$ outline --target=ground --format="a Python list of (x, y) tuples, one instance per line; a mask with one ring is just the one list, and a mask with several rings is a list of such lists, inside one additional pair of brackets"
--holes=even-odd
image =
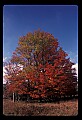
[(17, 102), (17, 100), (14, 104), (12, 100), (4, 99), (3, 102), (3, 114), (7, 116), (77, 116), (78, 114), (78, 100), (76, 99), (71, 100), (67, 101), (62, 101), (59, 103), (33, 103), (21, 102)]

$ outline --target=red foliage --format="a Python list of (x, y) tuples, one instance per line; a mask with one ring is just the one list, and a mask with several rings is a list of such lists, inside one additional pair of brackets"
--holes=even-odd
[(74, 77), (75, 73), (72, 73), (72, 65), (74, 64), (69, 61), (71, 60), (66, 58), (67, 54), (63, 51), (61, 47), (59, 47), (58, 42), (51, 34), (43, 32), (38, 31), (33, 33), (29, 33), (25, 36), (20, 38), (19, 43), (19, 45), (16, 50), (13, 54), (11, 61), (11, 63), (18, 64), (22, 64), (24, 69), (22, 70), (17, 69), (17, 67), (14, 68), (14, 69), (10, 68), (10, 70), (12, 69), (13, 71), (14, 72), (10, 72), (11, 77), (7, 79), (11, 82), (9, 85), (9, 91), (12, 92), (16, 92), (19, 94), (30, 94), (31, 97), (36, 98), (41, 98), (46, 97), (57, 94), (67, 94), (67, 93), (71, 94), (71, 91), (74, 92), (75, 90), (76, 85), (72, 83), (75, 81), (76, 83), (76, 77)]

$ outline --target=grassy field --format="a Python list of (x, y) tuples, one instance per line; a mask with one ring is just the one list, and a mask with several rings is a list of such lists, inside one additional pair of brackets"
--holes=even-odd
[(7, 116), (77, 116), (78, 114), (78, 101), (77, 99), (66, 101), (62, 101), (59, 103), (33, 103), (17, 102), (17, 100), (14, 104), (13, 101), (5, 99), (3, 101), (3, 114)]

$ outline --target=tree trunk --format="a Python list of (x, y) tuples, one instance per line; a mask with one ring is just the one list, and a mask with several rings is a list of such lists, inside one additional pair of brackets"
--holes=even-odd
[(15, 93), (13, 93), (13, 102), (15, 102)]

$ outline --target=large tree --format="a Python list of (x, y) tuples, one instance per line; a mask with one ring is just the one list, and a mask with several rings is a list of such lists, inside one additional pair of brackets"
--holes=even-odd
[[(33, 98), (51, 98), (62, 95), (71, 95), (76, 93), (76, 86), (77, 82), (76, 73), (74, 68), (72, 68), (72, 65), (74, 65), (67, 56), (68, 56), (66, 52), (65, 53), (61, 47), (60, 47), (57, 39), (51, 34), (43, 31), (38, 30), (31, 33), (29, 33), (24, 36), (19, 38), (18, 46), (14, 52), (13, 53), (11, 61), (10, 60), (11, 64), (15, 64), (16, 69), (18, 65), (22, 65), (23, 67), (24, 68), (20, 71), (16, 70), (17, 74), (14, 74), (15, 77), (12, 77), (13, 75), (8, 79), (10, 82), (9, 87), (11, 91), (12, 88), (12, 91), (17, 92), (21, 94), (26, 93), (24, 94), (28, 94)], [(12, 85), (12, 81), (13, 79), (13, 83)], [(12, 72), (11, 74), (13, 74)]]

